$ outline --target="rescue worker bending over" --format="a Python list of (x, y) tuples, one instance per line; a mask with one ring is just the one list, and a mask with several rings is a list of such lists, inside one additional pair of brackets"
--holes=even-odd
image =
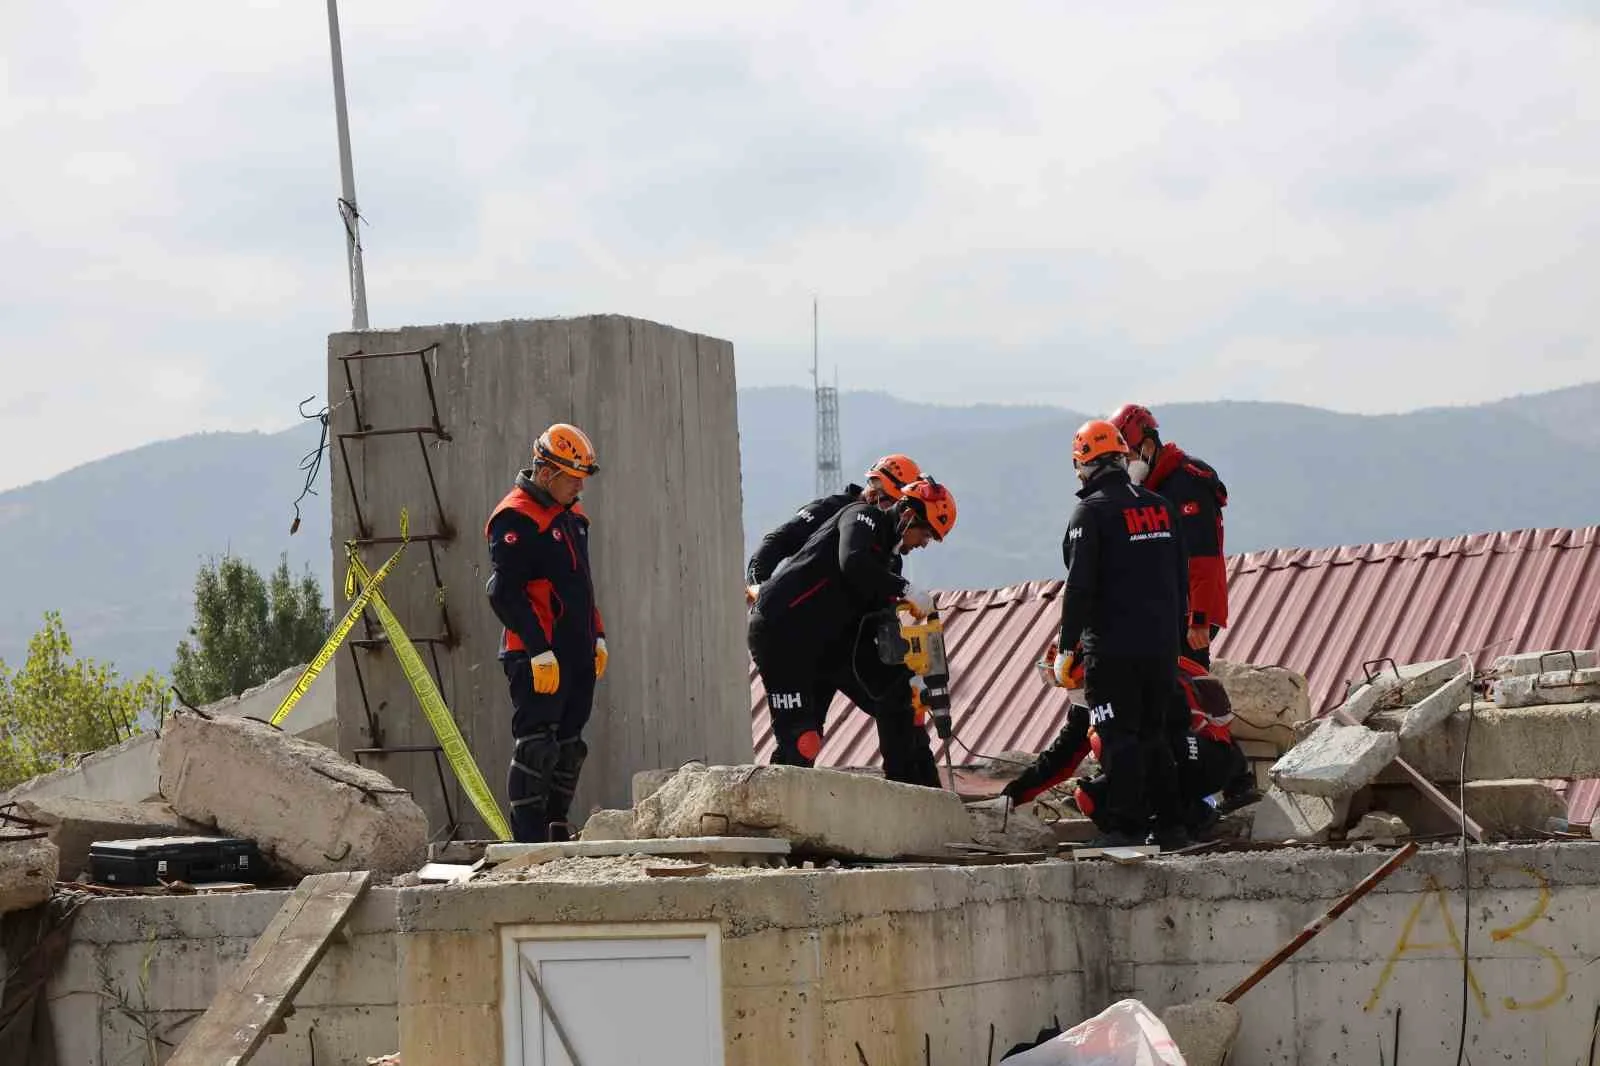
[(1222, 509), (1227, 505), (1227, 489), (1212, 467), (1170, 442), (1162, 443), (1156, 417), (1144, 406), (1127, 403), (1110, 418), (1132, 452), (1128, 468), (1133, 481), (1165, 498), (1177, 513), (1179, 529), (1188, 558), (1188, 615), (1186, 628), (1187, 656), (1209, 669), (1210, 645), (1219, 629), (1228, 623), (1228, 604)]
[(1170, 505), (1158, 495), (1133, 484), (1127, 470), (1128, 448), (1113, 425), (1099, 420), (1083, 424), (1073, 440), (1073, 462), (1082, 487), (1063, 542), (1066, 576), (1057, 656), (1052, 668), (1055, 684), (1068, 685), (1081, 639), (1088, 717), (1102, 739), (1102, 764), (1107, 778), (1100, 847), (1145, 843), (1154, 822), (1156, 843), (1169, 850), (1185, 844), (1176, 797), (1169, 718), (1177, 682), (1175, 665), (1186, 602), (1186, 561)]
[[(1232, 708), (1224, 686), (1201, 665), (1185, 656), (1178, 659), (1179, 691), (1173, 714), (1186, 723), (1176, 757), (1183, 822), (1189, 833), (1198, 838), (1209, 832), (1220, 816), (1205, 800), (1219, 792), (1242, 771), (1249, 773), (1247, 758), (1231, 734)], [(1076, 656), (1068, 686), (1069, 706), (1067, 720), (1056, 739), (1002, 793), (1015, 804), (1028, 803), (1073, 777), (1085, 757), (1091, 753), (1101, 759), (1101, 738), (1090, 723), (1090, 714), (1083, 692), (1083, 666)], [(1105, 802), (1106, 779), (1103, 773), (1074, 782), (1073, 799), (1079, 810), (1104, 830), (1097, 813)]]
[(887, 508), (902, 496), (904, 486), (922, 477), (918, 464), (906, 455), (895, 453), (880, 458), (865, 472), (866, 488), (851, 483), (841, 492), (814, 500), (800, 508), (793, 517), (767, 533), (747, 563), (746, 578), (746, 604), (754, 604), (760, 584), (771, 578), (781, 564), (799, 550), (812, 535), (848, 504), (861, 501)]
[[(835, 687), (869, 713), (884, 696), (866, 690), (852, 674), (855, 651), (864, 639), (870, 640), (868, 619), (905, 601), (918, 618), (932, 610), (932, 597), (910, 585), (900, 573), (900, 556), (949, 535), (956, 521), (956, 502), (948, 489), (929, 478), (905, 485), (901, 498), (885, 511), (865, 501), (847, 505), (811, 537), (785, 567), (763, 585), (750, 615), (747, 638), (751, 654), (764, 683), (777, 749), (773, 763), (811, 767), (821, 749), (827, 704)], [(893, 753), (885, 751), (886, 771)]]
[(599, 471), (591, 439), (574, 426), (556, 423), (539, 436), (533, 451), (533, 466), (520, 472), (511, 491), (495, 507), (485, 527), (492, 569), (486, 588), (495, 614), (504, 627), (499, 654), (510, 689), (514, 743), (508, 783), (513, 835), (519, 843), (567, 839), (570, 808), (588, 749), (581, 735), (591, 713), (595, 684), (607, 669), (608, 653), (590, 569), (589, 522), (577, 500), (587, 478)]

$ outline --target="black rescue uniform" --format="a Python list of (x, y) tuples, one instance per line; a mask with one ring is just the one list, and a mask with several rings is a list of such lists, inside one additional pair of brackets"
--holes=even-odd
[(763, 584), (749, 619), (748, 644), (765, 688), (777, 748), (773, 763), (812, 766), (821, 747), (827, 709), (837, 691), (875, 719), (887, 779), (937, 787), (939, 781), (925, 729), (916, 724), (911, 700), (910, 673), (903, 665), (886, 665), (878, 658), (874, 633), (876, 616), (893, 609), (904, 593), (896, 515), (859, 500), (840, 509), (814, 532), (782, 570)]
[[(494, 611), (504, 627), (499, 654), (511, 692), (514, 746), (508, 784), (513, 834), (520, 843), (565, 838), (565, 825), (587, 750), (581, 733), (589, 718), (594, 695), (596, 641), (605, 635), (595, 596), (589, 561), (589, 521), (580, 506), (562, 507), (534, 483), (532, 470), (523, 470), (511, 492), (496, 506), (485, 527), (492, 569), (486, 588)], [(560, 667), (559, 687), (554, 694), (534, 692), (530, 660), (546, 651), (553, 651)]]
[(1082, 644), (1089, 720), (1101, 739), (1106, 798), (1100, 823), (1110, 832), (1143, 838), (1150, 831), (1151, 796), (1160, 826), (1175, 826), (1180, 822), (1173, 755), (1176, 664), (1186, 608), (1187, 563), (1170, 504), (1157, 494), (1133, 484), (1124, 468), (1109, 465), (1096, 472), (1077, 494), (1080, 500), (1069, 521), (1063, 552), (1067, 569), (1059, 647), (1069, 649)]
[(799, 551), (810, 537), (846, 506), (859, 501), (864, 488), (852, 483), (840, 492), (814, 500), (800, 508), (792, 517), (766, 534), (747, 563), (746, 580), (748, 585), (760, 586), (772, 577), (781, 563)]

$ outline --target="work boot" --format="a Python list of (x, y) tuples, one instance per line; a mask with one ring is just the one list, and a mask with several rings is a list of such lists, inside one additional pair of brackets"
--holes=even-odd
[(1191, 846), (1194, 842), (1183, 826), (1171, 825), (1163, 827), (1159, 827), (1146, 838), (1143, 843), (1156, 845), (1164, 852), (1178, 851)]
[(1102, 849), (1140, 846), (1147, 843), (1147, 838), (1137, 834), (1124, 832), (1119, 830), (1111, 830), (1097, 836), (1088, 842), (1084, 847)]
[(1233, 794), (1224, 793), (1223, 798), (1216, 809), (1219, 814), (1227, 814), (1257, 802), (1262, 799), (1262, 793), (1252, 786), (1243, 791)]

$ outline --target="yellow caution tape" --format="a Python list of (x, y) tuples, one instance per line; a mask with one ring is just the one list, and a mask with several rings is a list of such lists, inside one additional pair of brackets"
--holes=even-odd
[(501, 840), (511, 840), (512, 834), (509, 825), (488, 787), (430, 673), (381, 593), (376, 588), (377, 575), (370, 575), (352, 546), (347, 548), (352, 572), (364, 587), (363, 592), (371, 591), (370, 601), (387, 635), (407, 680), (410, 684), (447, 760), (460, 784), (487, 827)]
[[(365, 585), (358, 596), (353, 599), (348, 609), (317, 654), (302, 672), (295, 685), (281, 702), (270, 719), (271, 725), (280, 726), (336, 653), (372, 597), (376, 595), (380, 584), (394, 568), (407, 545), (408, 523), (406, 512), (401, 513), (402, 543)], [(354, 569), (347, 571), (345, 586), (345, 597), (350, 598), (354, 592)]]

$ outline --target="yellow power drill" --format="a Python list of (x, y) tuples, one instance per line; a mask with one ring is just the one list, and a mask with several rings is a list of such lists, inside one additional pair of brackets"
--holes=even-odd
[(896, 612), (885, 612), (879, 623), (877, 642), (880, 658), (887, 664), (903, 664), (923, 682), (919, 690), (914, 690), (915, 701), (932, 715), (938, 736), (947, 742), (952, 736), (950, 677), (941, 618), (936, 610), (929, 613), (920, 621), (903, 622)]

